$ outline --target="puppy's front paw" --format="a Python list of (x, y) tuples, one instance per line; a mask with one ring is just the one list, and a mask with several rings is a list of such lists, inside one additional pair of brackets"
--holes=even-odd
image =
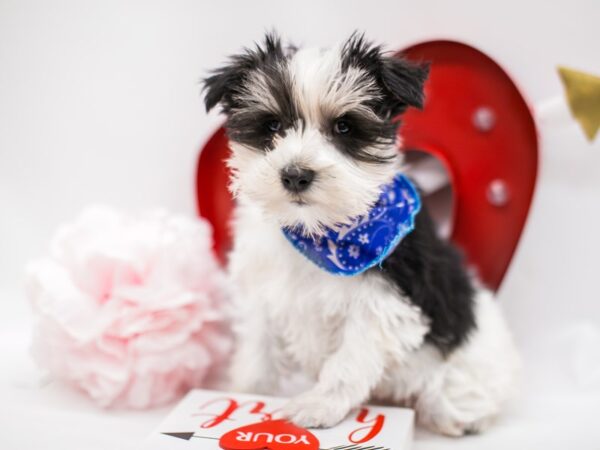
[(348, 413), (350, 408), (347, 406), (347, 402), (335, 397), (319, 395), (312, 392), (307, 392), (296, 397), (289, 401), (284, 407), (281, 414), (298, 426), (306, 428), (326, 428), (334, 426), (344, 419)]

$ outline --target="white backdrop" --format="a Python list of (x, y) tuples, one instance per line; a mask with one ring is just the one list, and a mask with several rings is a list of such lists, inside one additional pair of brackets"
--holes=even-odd
[(39, 388), (26, 354), (30, 322), (21, 286), (23, 265), (41, 252), (59, 223), (74, 216), (86, 205), (95, 201), (135, 210), (160, 204), (176, 212), (195, 214), (194, 177), (199, 147), (221, 121), (217, 114), (205, 115), (198, 80), (231, 53), (261, 37), (264, 30), (274, 27), (299, 45), (328, 45), (359, 29), (394, 49), (436, 38), (460, 40), (483, 50), (508, 70), (534, 109), (541, 137), (541, 171), (528, 225), (499, 296), (526, 357), (525, 396), (490, 434), (457, 442), (419, 433), (416, 448), (519, 446), (523, 448), (558, 448), (566, 442), (590, 449), (600, 441), (594, 406), (600, 406), (600, 293), (595, 289), (600, 272), (600, 137), (591, 145), (568, 113), (556, 71), (559, 64), (600, 75), (600, 3), (596, 1), (380, 1), (278, 1), (212, 2), (188, 1), (0, 1), (0, 351), (0, 448), (81, 448), (81, 439), (88, 439), (85, 448), (118, 448), (136, 442), (155, 425), (165, 410), (146, 413), (105, 413), (56, 383)]

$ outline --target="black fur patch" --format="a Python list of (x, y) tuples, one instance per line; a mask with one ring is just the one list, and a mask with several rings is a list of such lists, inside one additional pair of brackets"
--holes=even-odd
[[(205, 101), (207, 112), (219, 103), (227, 117), (226, 127), (229, 138), (253, 148), (269, 150), (272, 146), (274, 137), (278, 134), (284, 137), (286, 129), (297, 125), (301, 119), (291, 96), (292, 84), (290, 75), (287, 69), (287, 61), (288, 57), (284, 51), (279, 38), (274, 34), (267, 34), (262, 46), (258, 45), (253, 49), (246, 49), (243, 53), (230, 57), (230, 63), (214, 71), (212, 75), (204, 80), (206, 94)], [(246, 104), (243, 100), (246, 91), (252, 89), (250, 74), (255, 71), (259, 71), (263, 74), (270, 94), (276, 105), (275, 110), (270, 110), (263, 104)], [(280, 121), (282, 126), (278, 132), (274, 133), (269, 130), (268, 123), (275, 119)]]
[(275, 135), (285, 136), (286, 132), (286, 128), (283, 122), (280, 130), (276, 133), (271, 131), (268, 125), (270, 121), (279, 119), (272, 112), (250, 109), (241, 109), (228, 117), (226, 124), (226, 131), (229, 138), (234, 141), (244, 144), (253, 149), (271, 150), (273, 146)]
[(456, 248), (440, 239), (436, 234), (433, 223), (424, 205), (416, 218), (415, 229), (403, 239), (391, 255), (384, 260), (381, 271), (377, 266), (368, 272), (381, 274), (392, 283), (416, 305), (422, 310), (423, 314), (430, 319), (430, 330), (425, 340), (437, 347), (443, 354), (447, 355), (466, 341), (476, 326), (474, 310), (474, 289), (464, 267), (462, 258)]
[(417, 64), (397, 56), (384, 56), (381, 47), (374, 45), (366, 40), (363, 35), (355, 32), (343, 46), (342, 55), (342, 70), (346, 70), (350, 67), (356, 67), (364, 70), (375, 79), (383, 94), (383, 99), (374, 102), (373, 107), (376, 112), (383, 117), (392, 118), (405, 111), (408, 106), (422, 108), (424, 99), (423, 87), (429, 73), (429, 64)]
[[(231, 109), (227, 117), (226, 128), (229, 138), (253, 148), (268, 150), (271, 149), (276, 135), (285, 136), (287, 130), (298, 126), (302, 119), (291, 96), (292, 84), (288, 72), (280, 66), (262, 68), (266, 76), (266, 80), (271, 97), (275, 100), (276, 110), (269, 110), (263, 105), (242, 105)], [(274, 119), (280, 122), (281, 126), (278, 132), (274, 133), (269, 130), (268, 123)]]
[(230, 57), (228, 64), (213, 71), (211, 76), (204, 79), (205, 101), (206, 110), (209, 111), (220, 103), (223, 112), (227, 114), (232, 108), (238, 108), (242, 106), (235, 99), (242, 93), (250, 71), (259, 70), (268, 70), (277, 67), (278, 63), (283, 63), (286, 59), (279, 37), (273, 33), (269, 33), (265, 37), (263, 45), (256, 45), (254, 49), (246, 49), (241, 53)]
[[(392, 161), (395, 157), (395, 154), (390, 154), (389, 147), (395, 143), (398, 125), (398, 122), (393, 122), (369, 117), (362, 113), (353, 111), (350, 111), (342, 117), (331, 119), (327, 125), (333, 143), (339, 150), (353, 158), (364, 162), (379, 163), (384, 163)], [(349, 124), (350, 130), (348, 133), (343, 135), (335, 133), (334, 128), (336, 120), (343, 120)], [(381, 153), (386, 149), (386, 153)]]

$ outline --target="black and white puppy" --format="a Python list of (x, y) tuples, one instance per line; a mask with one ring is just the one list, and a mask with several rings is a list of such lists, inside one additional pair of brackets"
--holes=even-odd
[(407, 107), (421, 108), (428, 67), (387, 55), (356, 33), (339, 45), (328, 50), (284, 48), (277, 37), (269, 33), (262, 44), (238, 54), (204, 81), (207, 111), (219, 104), (226, 116), (231, 149), (232, 190), (237, 199), (234, 226), (234, 247), (230, 257), (229, 268), (238, 309), (237, 331), (238, 343), (231, 370), (233, 390), (276, 394), (281, 376), (299, 370), (316, 380), (313, 388), (291, 400), (282, 412), (296, 424), (307, 427), (329, 427), (341, 421), (351, 409), (370, 399), (414, 406), (420, 423), (438, 432), (456, 436), (484, 429), (495, 417), (514, 386), (519, 361), (500, 311), (489, 292), (478, 287), (465, 271), (456, 249), (438, 238), (424, 208), (417, 216), (415, 230), (406, 236), (382, 264), (354, 277), (337, 276), (321, 269), (293, 248), (281, 228), (300, 226), (313, 237), (367, 213), (385, 186), (403, 169), (397, 141), (398, 117)]

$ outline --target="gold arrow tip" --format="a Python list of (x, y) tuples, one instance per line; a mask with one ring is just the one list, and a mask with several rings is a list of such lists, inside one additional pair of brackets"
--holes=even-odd
[(589, 141), (593, 141), (600, 127), (600, 77), (583, 72), (559, 66), (558, 71), (565, 90), (565, 94), (572, 114), (581, 126)]

